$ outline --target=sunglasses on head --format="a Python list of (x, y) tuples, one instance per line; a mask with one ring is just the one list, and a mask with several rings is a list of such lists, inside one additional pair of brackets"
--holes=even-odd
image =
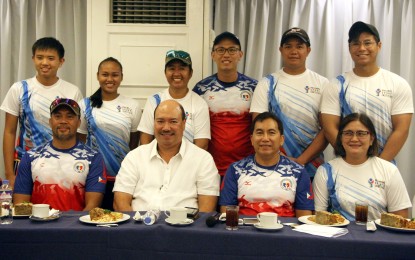
[(58, 106), (62, 104), (64, 104), (70, 106), (74, 111), (75, 112), (79, 115), (80, 110), (79, 106), (77, 102), (71, 99), (65, 98), (58, 98), (53, 101), (50, 106), (50, 111), (52, 111)]
[(179, 58), (187, 60), (190, 62), (191, 62), (191, 60), (190, 56), (187, 52), (183, 51), (181, 51), (171, 50), (166, 53), (166, 57), (169, 58)]

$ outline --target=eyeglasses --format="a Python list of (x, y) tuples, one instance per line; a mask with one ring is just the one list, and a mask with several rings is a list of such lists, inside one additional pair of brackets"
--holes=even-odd
[(348, 139), (352, 139), (354, 135), (358, 136), (356, 137), (360, 139), (366, 138), (369, 134), (370, 136), (370, 132), (368, 131), (359, 130), (355, 132), (350, 130), (344, 130), (346, 131), (342, 131), (342, 136)]
[(50, 112), (52, 113), (58, 106), (63, 105), (69, 106), (78, 116), (80, 113), (80, 108), (77, 102), (71, 99), (65, 98), (58, 98), (53, 101), (50, 106)]
[(237, 53), (237, 52), (241, 50), (240, 49), (235, 47), (226, 48), (222, 47), (220, 47), (213, 50), (219, 55), (223, 55), (227, 52), (226, 51), (230, 54), (228, 55), (233, 55)]
[(187, 65), (192, 64), (191, 58), (189, 54), (190, 53), (184, 52), (186, 51), (176, 50), (171, 50), (166, 53), (166, 64), (170, 61), (174, 59), (178, 59), (184, 61)]
[(372, 48), (374, 44), (377, 44), (375, 43), (377, 42), (368, 40), (366, 41), (361, 42), (359, 41), (353, 41), (349, 44), (350, 48), (354, 49), (358, 49), (363, 43), (363, 46), (367, 49), (368, 49)]

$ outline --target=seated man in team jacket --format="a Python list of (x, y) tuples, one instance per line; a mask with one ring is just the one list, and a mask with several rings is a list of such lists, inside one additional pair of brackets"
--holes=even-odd
[(98, 152), (90, 148), (77, 140), (76, 133), (80, 123), (80, 109), (78, 103), (72, 99), (60, 98), (53, 101), (50, 107), (50, 111), (51, 117), (49, 122), (53, 135), (53, 139), (45, 144), (27, 151), (20, 162), (14, 188), (14, 204), (29, 201), (35, 204), (49, 204), (52, 208), (64, 211), (72, 210), (81, 211), (87, 211), (93, 208), (100, 206), (102, 201), (106, 183), (106, 175), (104, 163), (102, 155)]
[(219, 203), (221, 206), (221, 212), (225, 212), (226, 205), (238, 205), (240, 215), (256, 215), (261, 212), (274, 212), (283, 217), (299, 217), (312, 214), (314, 207), (313, 197), (310, 179), (303, 166), (293, 161), (286, 156), (280, 154), (279, 149), (284, 143), (283, 126), (280, 120), (273, 114), (269, 112), (265, 112), (260, 114), (255, 118), (251, 127), (251, 142), (256, 153), (230, 165), (226, 173), (224, 180), (224, 186), (221, 192)]

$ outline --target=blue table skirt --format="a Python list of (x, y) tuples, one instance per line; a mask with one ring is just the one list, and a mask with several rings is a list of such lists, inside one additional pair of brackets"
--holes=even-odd
[[(117, 227), (108, 228), (98, 227), (80, 222), (78, 218), (87, 212), (64, 212), (59, 219), (48, 222), (36, 222), (29, 219), (15, 219), (11, 225), (0, 225), (0, 254), (10, 259), (150, 259), (274, 259), (278, 258), (287, 259), (341, 259), (360, 259), (364, 258), (381, 259), (415, 259), (415, 233), (403, 233), (387, 230), (379, 227), (376, 232), (367, 232), (364, 226), (360, 226), (353, 223), (347, 226), (349, 233), (343, 236), (335, 238), (328, 238), (316, 236), (294, 231), (288, 225), (276, 232), (266, 232), (258, 230), (251, 226), (242, 226), (236, 231), (227, 231), (223, 223), (219, 223), (212, 228), (206, 226), (205, 219), (212, 214), (204, 214), (191, 225), (181, 227), (166, 225), (163, 215), (153, 226), (147, 226), (132, 219), (122, 223)], [(283, 222), (297, 222), (297, 218), (278, 218)]]

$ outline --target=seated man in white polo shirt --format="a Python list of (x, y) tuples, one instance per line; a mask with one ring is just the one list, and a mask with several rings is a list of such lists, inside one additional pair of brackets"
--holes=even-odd
[(153, 209), (166, 210), (176, 206), (199, 208), (200, 212), (210, 212), (215, 210), (219, 192), (219, 174), (212, 157), (208, 152), (198, 147), (183, 137), (185, 126), (185, 113), (183, 108), (177, 101), (167, 100), (160, 103), (154, 113), (154, 130), (155, 140), (146, 145), (142, 145), (127, 154), (121, 165), (114, 186), (114, 209), (118, 211), (143, 211)]

